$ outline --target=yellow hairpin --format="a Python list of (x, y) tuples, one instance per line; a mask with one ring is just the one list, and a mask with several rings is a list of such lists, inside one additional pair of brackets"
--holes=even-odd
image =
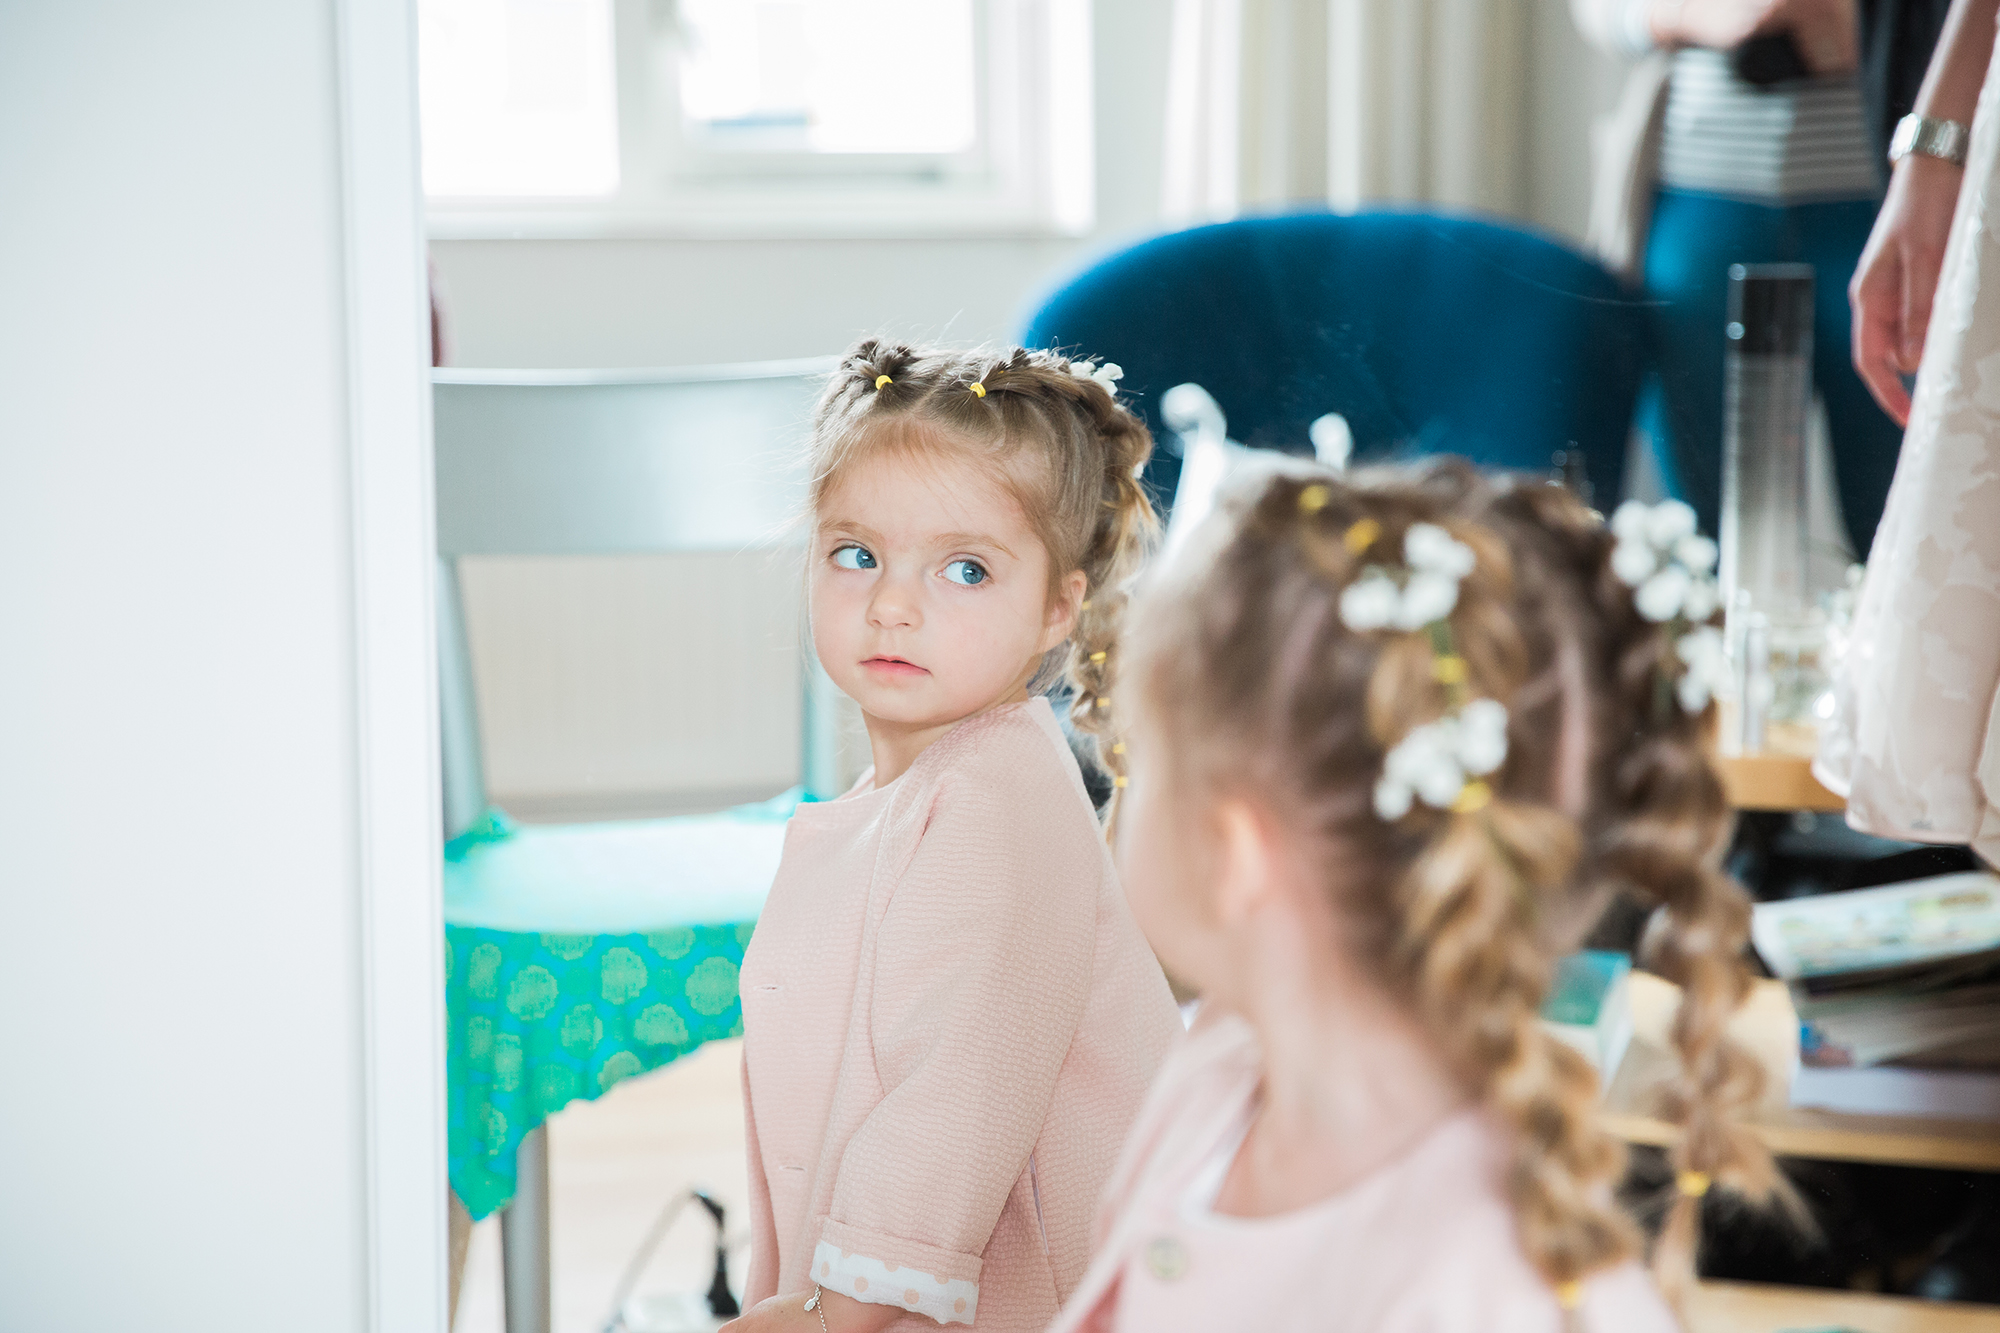
[(1091, 607), (1092, 603), (1090, 599), (1084, 599), (1079, 605), (1079, 611), (1087, 610)]
[(1450, 808), (1456, 813), (1472, 813), (1482, 809), (1489, 804), (1492, 798), (1492, 790), (1486, 782), (1474, 780), (1466, 783)]
[(1367, 550), (1381, 535), (1381, 525), (1371, 518), (1362, 518), (1347, 529), (1343, 537), (1343, 543), (1350, 553), (1358, 555)]
[(1685, 1170), (1678, 1173), (1676, 1183), (1680, 1193), (1691, 1198), (1700, 1198), (1708, 1192), (1712, 1183), (1711, 1177), (1708, 1173), (1692, 1170)]
[(1110, 707), (1111, 701), (1109, 696), (1099, 696), (1095, 702), (1095, 707), (1099, 709), (1106, 709)]
[(1106, 661), (1108, 656), (1107, 652), (1100, 650), (1089, 655), (1089, 661), (1092, 663), (1102, 663)]
[(976, 396), (983, 399), (986, 395), (986, 389), (982, 382), (975, 382), (969, 386), (972, 393)]
[(1126, 745), (1122, 742), (1117, 742), (1111, 748), (1111, 752), (1115, 755), (1123, 755), (1126, 751)]
[(1558, 1284), (1553, 1290), (1559, 1305), (1566, 1310), (1574, 1310), (1582, 1304), (1583, 1288), (1580, 1282), (1573, 1280)]
[(1303, 488), (1298, 496), (1298, 506), (1302, 514), (1310, 515), (1317, 513), (1329, 503), (1331, 495), (1330, 489), (1326, 484), (1314, 483)]
[(1129, 780), (1126, 776), (1121, 775), (1114, 777), (1113, 784), (1115, 788), (1126, 788), (1129, 784)]
[(874, 380), (874, 387), (877, 391), (886, 384), (890, 384), (894, 382), (891, 376), (885, 374), (881, 374)]
[(1432, 673), (1435, 680), (1445, 685), (1462, 684), (1468, 679), (1468, 668), (1464, 659), (1456, 655), (1444, 655), (1435, 658), (1432, 665)]

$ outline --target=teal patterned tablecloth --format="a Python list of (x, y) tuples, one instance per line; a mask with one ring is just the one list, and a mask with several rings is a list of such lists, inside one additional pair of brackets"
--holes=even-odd
[[(769, 877), (796, 792), (774, 801), (710, 820), (519, 830), (497, 813), (446, 849), (446, 977), (449, 1174), (452, 1187), (475, 1220), (505, 1206), (515, 1191), (515, 1154), (523, 1136), (571, 1101), (595, 1099), (626, 1078), (664, 1066), (707, 1042), (742, 1035), (738, 972)], [(654, 885), (650, 900), (627, 884), (597, 894), (550, 892), (546, 931), (515, 928), (534, 904), (508, 877), (525, 859), (545, 875), (551, 846), (559, 858), (594, 836), (598, 860), (606, 839)], [(676, 852), (695, 844), (696, 870), (703, 855), (698, 841), (718, 833), (740, 839), (741, 853), (722, 856), (746, 887), (716, 889), (714, 873), (685, 893), (675, 892)], [(594, 919), (617, 929), (579, 930), (577, 924)], [(689, 914), (732, 920), (679, 920)], [(650, 929), (631, 928), (650, 915)]]

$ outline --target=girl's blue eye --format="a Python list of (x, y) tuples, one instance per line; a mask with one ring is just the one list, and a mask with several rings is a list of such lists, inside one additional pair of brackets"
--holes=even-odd
[(833, 562), (841, 568), (863, 570), (877, 568), (876, 558), (866, 548), (856, 545), (847, 545), (839, 548), (833, 553)]
[(991, 575), (977, 562), (967, 559), (960, 559), (947, 564), (943, 572), (946, 579), (965, 586), (975, 586), (987, 580)]

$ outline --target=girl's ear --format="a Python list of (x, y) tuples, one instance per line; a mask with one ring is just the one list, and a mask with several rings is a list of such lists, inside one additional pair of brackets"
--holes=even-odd
[(1222, 802), (1213, 810), (1219, 847), (1215, 892), (1215, 911), (1224, 925), (1238, 925), (1258, 914), (1278, 894), (1276, 850), (1270, 823), (1256, 807), (1242, 800), (1232, 799)]
[(1048, 603), (1044, 633), (1039, 651), (1046, 652), (1060, 645), (1070, 637), (1074, 630), (1087, 581), (1084, 571), (1076, 570), (1065, 577)]

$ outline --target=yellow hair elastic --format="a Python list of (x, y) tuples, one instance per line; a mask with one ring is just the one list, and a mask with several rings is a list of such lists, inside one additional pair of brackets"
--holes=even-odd
[(1492, 798), (1492, 790), (1486, 782), (1476, 780), (1467, 783), (1453, 802), (1451, 808), (1456, 813), (1472, 813), (1482, 809), (1489, 804)]
[(1092, 663), (1102, 663), (1107, 660), (1107, 652), (1103, 651), (1098, 651), (1091, 653), (1088, 660)]
[(1099, 696), (1095, 702), (1095, 707), (1099, 709), (1106, 709), (1110, 707), (1111, 699), (1107, 696)]
[(986, 395), (986, 389), (982, 382), (975, 382), (969, 386), (972, 393), (976, 396), (983, 399)]
[(880, 374), (874, 382), (874, 387), (877, 391), (886, 384), (894, 383), (892, 377), (886, 374)]
[(1079, 605), (1079, 611), (1087, 610), (1091, 607), (1092, 603), (1090, 599), (1084, 599)]
[(1468, 669), (1464, 658), (1454, 655), (1443, 655), (1435, 658), (1432, 665), (1433, 678), (1440, 683), (1448, 685), (1464, 683), (1468, 677)]
[(1331, 494), (1330, 488), (1323, 484), (1316, 483), (1307, 486), (1298, 495), (1298, 507), (1303, 514), (1311, 515), (1326, 507), (1330, 500)]
[(1702, 1171), (1686, 1170), (1678, 1173), (1676, 1183), (1680, 1193), (1691, 1198), (1700, 1198), (1708, 1192), (1712, 1183), (1710, 1175)]
[(1553, 1291), (1560, 1306), (1566, 1310), (1575, 1310), (1582, 1304), (1583, 1288), (1580, 1282), (1573, 1280), (1558, 1284)]
[(1121, 775), (1114, 777), (1113, 784), (1115, 788), (1126, 788), (1129, 784), (1129, 780), (1126, 776)]
[(1367, 550), (1381, 535), (1381, 525), (1371, 518), (1363, 518), (1349, 527), (1343, 537), (1343, 543), (1350, 553), (1358, 555)]
[(1126, 753), (1126, 745), (1122, 742), (1117, 742), (1111, 748), (1111, 752), (1115, 755), (1121, 755)]

